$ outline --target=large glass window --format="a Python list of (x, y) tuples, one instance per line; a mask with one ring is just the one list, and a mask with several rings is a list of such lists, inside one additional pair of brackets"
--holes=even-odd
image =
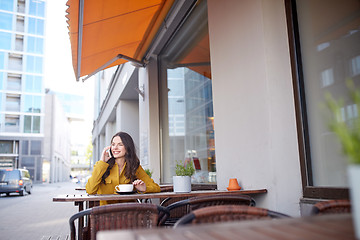
[(305, 164), (307, 173), (306, 180), (308, 186), (328, 188), (333, 187), (343, 188), (348, 186), (346, 171), (347, 160), (342, 154), (340, 143), (334, 133), (329, 130), (330, 114), (326, 106), (325, 93), (329, 93), (336, 99), (343, 99), (345, 103), (342, 120), (350, 124), (352, 118), (357, 117), (356, 107), (349, 97), (349, 92), (346, 86), (346, 80), (351, 79), (358, 88), (360, 84), (360, 2), (356, 0), (333, 1), (321, 0), (295, 0), (297, 10), (299, 33), (299, 42), (302, 64), (300, 84), (304, 86), (301, 90), (302, 103), (307, 122), (303, 126), (309, 137), (305, 135), (306, 141), (306, 160)]
[(162, 82), (161, 80), (162, 97), (161, 106), (163, 142), (162, 143), (163, 150), (162, 179), (163, 182), (171, 182), (176, 162), (184, 162), (189, 161), (193, 163), (196, 171), (191, 182), (208, 183), (212, 183), (216, 182), (216, 171), (213, 114), (212, 87), (210, 63), (210, 56), (207, 17), (207, 10), (206, 1), (202, 1), (194, 10), (189, 18), (191, 23), (185, 22), (179, 30), (176, 35), (166, 48), (162, 51), (161, 55)]
[[(0, 52), (0, 69), (5, 69), (5, 54), (7, 56), (4, 52)], [(1, 88), (1, 84), (0, 86)]]
[(40, 17), (44, 17), (45, 11), (45, 2), (40, 0), (30, 0), (29, 7), (29, 15), (40, 16)]
[(0, 32), (0, 49), (7, 50), (11, 50), (11, 33), (4, 32)]
[(30, 73), (43, 73), (43, 59), (42, 57), (34, 56), (26, 56), (26, 71)]
[(14, 0), (0, 0), (0, 9), (9, 11), (13, 11), (14, 4)]
[(29, 75), (23, 75), (23, 76), (25, 80), (25, 92), (40, 93), (42, 92), (42, 84), (43, 80), (41, 76)]
[(32, 53), (43, 54), (44, 43), (44, 39), (43, 38), (35, 37), (28, 36), (27, 39), (27, 52)]
[(36, 116), (26, 115), (24, 117), (24, 133), (40, 133), (40, 116)]
[(41, 113), (42, 99), (42, 97), (41, 96), (31, 95), (25, 95), (24, 93), (23, 98), (24, 96), (23, 106), (24, 106), (22, 110), (23, 112), (36, 113)]
[(33, 18), (29, 17), (28, 20), (28, 31), (30, 34), (34, 34), (43, 36), (44, 34), (44, 20), (42, 19)]
[(8, 13), (0, 12), (0, 29), (7, 30), (12, 30), (12, 17), (13, 15)]

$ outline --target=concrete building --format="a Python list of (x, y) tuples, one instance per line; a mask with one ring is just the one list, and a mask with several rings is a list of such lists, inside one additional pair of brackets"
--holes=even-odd
[[(98, 160), (104, 146), (109, 145), (111, 137), (117, 131), (127, 131), (136, 139), (142, 166), (154, 170), (153, 178), (156, 182), (163, 183), (171, 182), (176, 161), (199, 158), (200, 167), (194, 180), (206, 183), (215, 181), (219, 189), (226, 189), (230, 178), (237, 178), (243, 189), (268, 189), (267, 194), (256, 197), (257, 205), (294, 216), (309, 214), (309, 206), (322, 199), (349, 198), (345, 161), (335, 136), (328, 128), (329, 114), (323, 107), (326, 103), (323, 96), (327, 91), (337, 98), (345, 99), (341, 120), (351, 125), (351, 121), (358, 116), (358, 106), (354, 106), (345, 87), (345, 79), (352, 78), (358, 87), (360, 78), (360, 1), (262, 0), (153, 1), (153, 6), (142, 6), (135, 10), (113, 2), (109, 16), (99, 15), (97, 11), (108, 9), (99, 6), (84, 8), (84, 24), (78, 33), (78, 13), (73, 11), (77, 1), (69, 0), (69, 22), (71, 31), (75, 74), (77, 78), (95, 76), (87, 80), (95, 82), (97, 91), (94, 129), (93, 130), (94, 161)], [(148, 23), (141, 11), (157, 8)], [(114, 10), (126, 12), (108, 20)], [(80, 36), (82, 36), (81, 57), (77, 55)], [(101, 29), (101, 34), (93, 29)]]
[(29, 171), (34, 183), (42, 182), (42, 165), (44, 129), (44, 76), (43, 71), (45, 34), (44, 33), (46, 18), (46, 0), (5, 0), (0, 2), (0, 115), (0, 167), (27, 168)]
[(44, 133), (44, 145), (43, 168), (43, 182), (53, 183), (65, 181), (69, 180), (71, 169), (71, 156), (70, 158), (71, 150), (71, 146), (70, 123), (61, 103), (56, 94), (49, 92), (47, 92), (45, 100), (45, 111), (44, 126), (46, 130)]

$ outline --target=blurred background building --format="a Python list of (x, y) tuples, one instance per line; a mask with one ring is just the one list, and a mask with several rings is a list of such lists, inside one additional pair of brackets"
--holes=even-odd
[(26, 167), (29, 171), (34, 182), (42, 182), (42, 164), (44, 131), (44, 98), (45, 98), (43, 66), (44, 66), (44, 49), (45, 33), (46, 11), (46, 1), (42, 0), (5, 0), (0, 2), (0, 119), (0, 168), (8, 167), (19, 168)]

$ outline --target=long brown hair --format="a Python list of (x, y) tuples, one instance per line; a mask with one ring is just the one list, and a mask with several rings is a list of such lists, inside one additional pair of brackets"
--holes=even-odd
[[(129, 134), (125, 132), (118, 132), (112, 137), (111, 142), (112, 144), (113, 139), (118, 136), (121, 140), (126, 150), (125, 157), (125, 161), (126, 165), (125, 170), (125, 177), (131, 181), (129, 182), (132, 182), (137, 178), (135, 174), (140, 164), (140, 160), (138, 158), (136, 154), (136, 149), (133, 140)], [(109, 176), (110, 172), (110, 169), (114, 166), (115, 162), (115, 158), (111, 156), (107, 163), (109, 164), (109, 165), (106, 171), (103, 175), (102, 177), (102, 181), (105, 185), (105, 179)]]

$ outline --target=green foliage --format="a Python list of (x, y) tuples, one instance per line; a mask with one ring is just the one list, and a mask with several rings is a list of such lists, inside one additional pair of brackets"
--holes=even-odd
[(90, 139), (89, 144), (88, 144), (85, 155), (86, 157), (86, 162), (90, 163), (91, 160), (93, 155), (93, 147), (92, 142), (90, 137)]
[(179, 162), (177, 162), (175, 168), (175, 172), (177, 176), (191, 176), (195, 173), (195, 169), (192, 163), (189, 163), (184, 166), (184, 165)]
[[(342, 120), (341, 110), (344, 106), (344, 100), (335, 100), (328, 92), (325, 96), (328, 108), (330, 109), (333, 115), (333, 118), (329, 125), (331, 130), (336, 134), (341, 144), (344, 154), (348, 157), (348, 161), (353, 164), (360, 164), (360, 119), (358, 115), (357, 118), (352, 119), (351, 124), (347, 125), (345, 121)], [(350, 95), (351, 99), (356, 105), (358, 114), (360, 112), (360, 90), (355, 88), (354, 84), (351, 80), (347, 80), (347, 85), (350, 91)]]
[(144, 169), (144, 170), (151, 179), (153, 172), (153, 171), (149, 169)]

